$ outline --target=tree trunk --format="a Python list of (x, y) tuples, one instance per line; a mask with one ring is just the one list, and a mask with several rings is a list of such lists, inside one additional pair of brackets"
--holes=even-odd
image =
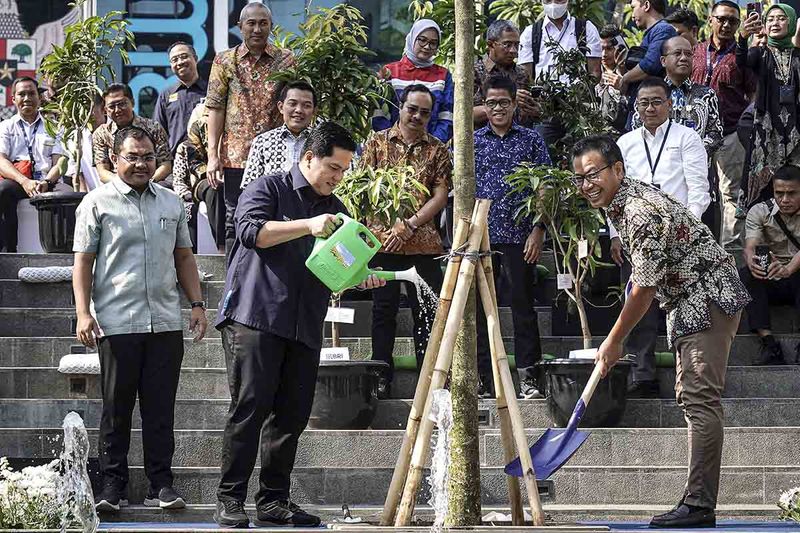
[[(456, 342), (452, 367), (451, 386), (454, 422), (451, 431), (451, 443), (448, 491), (448, 513), (446, 524), (451, 527), (479, 525), (481, 520), (479, 443), (477, 387), (475, 304), (475, 288), (473, 284), (465, 310), (461, 331)], [(474, 0), (455, 0), (455, 40), (456, 58), (454, 78), (455, 99), (454, 112), (454, 219), (471, 218), (475, 196), (474, 145), (472, 114), (473, 102), (474, 29), (475, 6)]]
[(585, 306), (580, 285), (579, 287), (576, 282), (575, 291), (575, 301), (580, 321), (583, 340), (583, 348), (588, 349), (592, 348), (592, 335), (590, 330), (586, 313)]

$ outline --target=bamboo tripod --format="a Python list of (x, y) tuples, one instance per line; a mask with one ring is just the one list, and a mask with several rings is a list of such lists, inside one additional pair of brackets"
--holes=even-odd
[[(487, 222), (490, 200), (477, 200), (471, 220), (461, 219), (457, 222), (452, 249), (459, 252), (451, 254), (446, 270), (439, 301), (401, 447), (382, 514), (381, 525), (407, 526), (411, 519), (425, 464), (430, 452), (430, 439), (435, 423), (429, 418), (432, 402), (432, 391), (444, 388), (451, 365), (454, 346), (460, 328), (470, 288), (476, 279), (487, 321), (498, 412), (505, 460), (510, 463), (518, 454), (522, 462), (525, 484), (534, 525), (544, 525), (544, 517), (524, 429), (500, 330), (491, 258), (488, 254), (480, 254), (490, 250)], [(507, 480), (513, 525), (524, 525), (524, 516), (518, 478), (509, 476)], [(480, 259), (480, 268), (475, 267)]]

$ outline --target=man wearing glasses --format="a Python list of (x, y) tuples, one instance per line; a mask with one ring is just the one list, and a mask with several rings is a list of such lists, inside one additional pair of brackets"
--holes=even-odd
[(740, 25), (740, 10), (737, 2), (729, 0), (719, 0), (714, 5), (709, 21), (711, 34), (708, 40), (695, 46), (691, 79), (695, 83), (709, 86), (717, 94), (723, 130), (723, 140), (711, 163), (717, 174), (721, 196), (722, 217), (720, 243), (724, 246), (741, 246), (743, 223), (735, 218), (736, 204), (741, 181), (745, 155), (745, 151), (736, 134), (736, 130), (739, 119), (748, 105), (756, 89), (756, 79), (751, 70), (737, 68), (735, 56), (736, 33)]
[[(707, 155), (701, 138), (694, 130), (671, 119), (672, 102), (670, 88), (662, 78), (648, 78), (641, 83), (636, 101), (636, 107), (644, 125), (624, 135), (618, 141), (630, 180), (652, 184), (687, 208), (699, 221), (710, 203)], [(626, 343), (626, 353), (637, 354), (637, 365), (633, 374), (633, 383), (630, 391), (631, 397), (658, 397), (658, 385), (655, 374), (655, 348), (658, 332), (658, 308), (653, 304), (638, 326), (634, 328)], [(625, 261), (622, 253), (623, 243), (610, 219), (611, 255), (615, 263), (622, 268), (623, 280), (631, 277), (631, 258)]]
[(675, 508), (652, 519), (650, 527), (673, 528), (716, 527), (715, 510), (719, 487), (723, 437), (723, 415), (721, 400), (730, 348), (738, 328), (742, 308), (751, 300), (738, 276), (735, 262), (715, 240), (708, 228), (698, 220), (696, 212), (657, 188), (626, 176), (627, 165), (621, 152), (610, 136), (594, 136), (580, 140), (573, 149), (573, 165), (576, 185), (593, 208), (602, 208), (618, 230), (623, 247), (632, 264), (629, 294), (619, 317), (598, 351), (595, 361), (604, 376), (624, 354), (623, 343), (634, 327), (648, 312), (655, 296), (667, 314), (668, 341), (676, 350), (676, 399), (684, 412), (689, 434), (689, 469), (685, 492)]
[(96, 129), (92, 135), (92, 145), (94, 161), (99, 177), (103, 183), (111, 182), (116, 176), (116, 167), (113, 161), (114, 136), (118, 130), (131, 126), (137, 127), (145, 130), (155, 142), (156, 168), (152, 175), (151, 180), (171, 188), (171, 184), (165, 183), (164, 179), (171, 175), (173, 158), (170, 152), (170, 146), (166, 131), (156, 121), (136, 115), (134, 108), (134, 101), (133, 94), (129, 86), (115, 83), (108, 86), (103, 93), (104, 106), (110, 121)]

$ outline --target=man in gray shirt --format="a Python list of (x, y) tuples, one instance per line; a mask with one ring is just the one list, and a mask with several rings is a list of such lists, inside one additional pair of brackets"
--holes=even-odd
[(98, 448), (104, 489), (95, 497), (97, 511), (116, 511), (127, 502), (125, 494), (128, 480), (127, 454), (129, 449), (132, 412), (138, 391), (141, 416), (145, 471), (151, 484), (144, 505), (171, 509), (185, 507), (184, 500), (174, 491), (171, 466), (174, 449), (174, 406), (184, 349), (179, 295), (175, 281), (176, 277), (191, 302), (192, 309), (189, 327), (198, 342), (204, 336), (207, 324), (197, 268), (193, 254), (183, 204), (176, 194), (151, 182), (156, 169), (155, 142), (145, 130), (133, 125), (116, 131), (111, 159), (118, 173), (111, 181), (88, 193), (77, 209), (74, 248), (75, 255), (73, 281), (77, 319), (77, 338), (86, 346), (99, 348), (103, 401)]

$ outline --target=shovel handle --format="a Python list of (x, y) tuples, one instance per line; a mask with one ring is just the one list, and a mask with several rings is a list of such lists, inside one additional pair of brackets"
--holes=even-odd
[(588, 405), (594, 392), (602, 377), (599, 365), (595, 364), (594, 369), (587, 383), (581, 396), (581, 399), (586, 407), (588, 407)]

